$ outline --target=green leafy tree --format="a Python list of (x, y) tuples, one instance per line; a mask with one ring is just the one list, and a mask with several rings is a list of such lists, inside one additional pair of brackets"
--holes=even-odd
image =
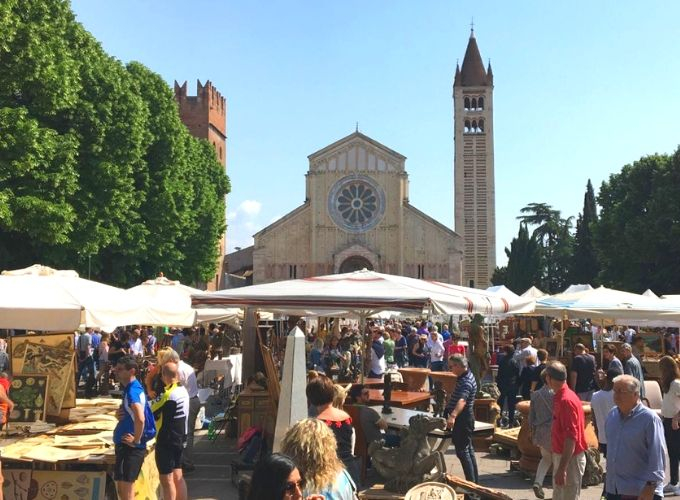
[(572, 217), (563, 219), (559, 210), (553, 209), (550, 205), (543, 203), (532, 203), (521, 209), (522, 215), (517, 218), (528, 226), (535, 226), (532, 235), (540, 247), (541, 253), (541, 288), (550, 293), (556, 293), (566, 287), (569, 283), (569, 271), (573, 250), (573, 237), (570, 232)]
[(182, 124), (172, 92), (160, 77), (136, 62), (127, 67), (104, 52), (98, 42), (76, 21), (67, 0), (8, 0), (0, 4), (0, 200), (0, 262), (3, 268), (27, 266), (36, 262), (86, 271), (91, 263), (92, 278), (128, 287), (163, 270), (167, 274), (187, 282), (208, 280), (214, 276), (219, 239), (225, 227), (224, 198), (230, 187), (225, 172), (207, 142), (193, 138)]
[(584, 203), (583, 210), (577, 219), (576, 230), (574, 240), (574, 250), (570, 276), (573, 283), (596, 284), (599, 271), (599, 264), (593, 242), (592, 227), (597, 221), (597, 213), (595, 196), (591, 181), (589, 178), (584, 199)]
[(594, 241), (601, 267), (600, 278), (602, 282), (614, 287), (637, 292), (650, 288), (660, 293), (676, 293), (680, 288), (680, 181), (680, 148), (672, 155), (650, 155), (623, 167), (620, 173), (611, 175), (602, 185), (597, 200), (601, 208), (598, 221), (593, 225)]
[(530, 236), (526, 223), (521, 222), (519, 226), (518, 236), (511, 241), (510, 249), (506, 248), (505, 251), (508, 258), (507, 273), (505, 284), (508, 288), (518, 294), (522, 293), (532, 286), (540, 283), (541, 275), (541, 252), (535, 236)]

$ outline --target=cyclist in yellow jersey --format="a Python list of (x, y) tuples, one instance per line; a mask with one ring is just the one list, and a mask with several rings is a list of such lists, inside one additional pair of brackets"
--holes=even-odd
[(178, 365), (172, 361), (164, 364), (161, 370), (162, 378), (165, 388), (150, 404), (156, 421), (157, 434), (156, 439), (155, 457), (163, 491), (163, 498), (167, 500), (187, 500), (187, 490), (182, 471), (182, 454), (186, 441), (189, 404), (189, 396), (187, 390), (179, 384)]

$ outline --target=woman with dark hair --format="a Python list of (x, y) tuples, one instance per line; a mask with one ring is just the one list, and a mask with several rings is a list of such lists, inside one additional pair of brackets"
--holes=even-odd
[(335, 385), (329, 377), (321, 375), (309, 382), (306, 388), (308, 403), (315, 406), (318, 413), (316, 418), (324, 422), (331, 430), (335, 436), (337, 443), (337, 457), (342, 461), (352, 477), (357, 482), (359, 474), (357, 462), (353, 455), (354, 427), (350, 415), (343, 410), (332, 405), (335, 395)]
[(250, 491), (248, 498), (250, 500), (279, 500), (288, 499), (301, 500), (304, 483), (299, 471), (292, 459), (285, 455), (274, 453), (264, 457), (259, 461), (254, 470), (251, 482)]
[(680, 454), (680, 368), (674, 358), (670, 356), (663, 356), (659, 362), (660, 378), (660, 383), (663, 396), (661, 413), (663, 418), (664, 433), (669, 460), (670, 480), (664, 489), (664, 494), (675, 495), (680, 494), (679, 476)]

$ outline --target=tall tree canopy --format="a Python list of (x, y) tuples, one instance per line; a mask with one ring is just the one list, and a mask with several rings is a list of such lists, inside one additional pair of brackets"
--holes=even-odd
[(494, 277), (498, 279), (498, 283), (492, 279), (494, 284), (503, 284), (515, 293), (520, 294), (524, 292), (533, 285), (540, 285), (541, 275), (541, 257), (540, 248), (534, 236), (530, 236), (526, 223), (520, 221), (518, 236), (512, 240), (510, 248), (505, 247), (505, 252), (508, 258), (508, 263), (506, 268), (497, 268)]
[(528, 226), (535, 226), (532, 235), (540, 247), (541, 263), (541, 282), (539, 287), (549, 293), (556, 293), (563, 290), (569, 283), (569, 272), (573, 251), (573, 236), (570, 231), (572, 217), (563, 219), (559, 210), (553, 209), (550, 205), (543, 203), (531, 203), (520, 210), (523, 215), (517, 217), (520, 221)]
[(647, 156), (632, 164), (624, 166), (620, 173), (611, 175), (601, 186), (598, 199), (601, 209), (599, 219), (594, 225), (594, 240), (601, 266), (600, 277), (603, 282), (615, 287), (640, 293), (649, 287), (660, 293), (677, 293), (680, 288), (680, 201), (680, 147), (672, 156), (664, 155)]
[(583, 209), (577, 220), (575, 237), (574, 238), (574, 250), (570, 276), (573, 283), (592, 284), (596, 284), (599, 271), (599, 264), (593, 241), (592, 232), (592, 227), (597, 221), (597, 213), (595, 195), (590, 178), (587, 183)]
[(219, 241), (225, 227), (225, 199), (230, 183), (208, 142), (193, 138), (179, 118), (177, 106), (169, 86), (157, 75), (137, 62), (126, 66), (106, 54), (96, 40), (76, 21), (67, 0), (8, 0), (0, 4), (0, 190), (0, 268), (24, 267), (37, 262), (86, 271), (91, 260), (93, 277), (122, 286), (133, 285), (161, 271), (186, 282), (207, 281), (214, 277)]

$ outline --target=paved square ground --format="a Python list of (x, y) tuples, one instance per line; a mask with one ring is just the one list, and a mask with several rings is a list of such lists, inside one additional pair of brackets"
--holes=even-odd
[[(196, 471), (186, 476), (190, 499), (199, 500), (238, 500), (238, 492), (231, 482), (230, 462), (237, 456), (235, 439), (226, 439), (223, 435), (213, 442), (207, 440), (207, 431), (198, 431), (196, 437)], [(477, 452), (477, 459), (480, 475), (480, 483), (485, 486), (501, 490), (514, 499), (535, 499), (532, 488), (533, 482), (519, 473), (510, 471), (510, 459), (484, 452)], [(462, 469), (454, 452), (451, 448), (446, 455), (447, 466), (450, 473), (463, 477)], [(582, 489), (581, 500), (600, 500), (602, 485)], [(551, 498), (550, 478), (547, 478), (544, 489), (547, 498)], [(377, 478), (369, 474), (368, 480)]]

